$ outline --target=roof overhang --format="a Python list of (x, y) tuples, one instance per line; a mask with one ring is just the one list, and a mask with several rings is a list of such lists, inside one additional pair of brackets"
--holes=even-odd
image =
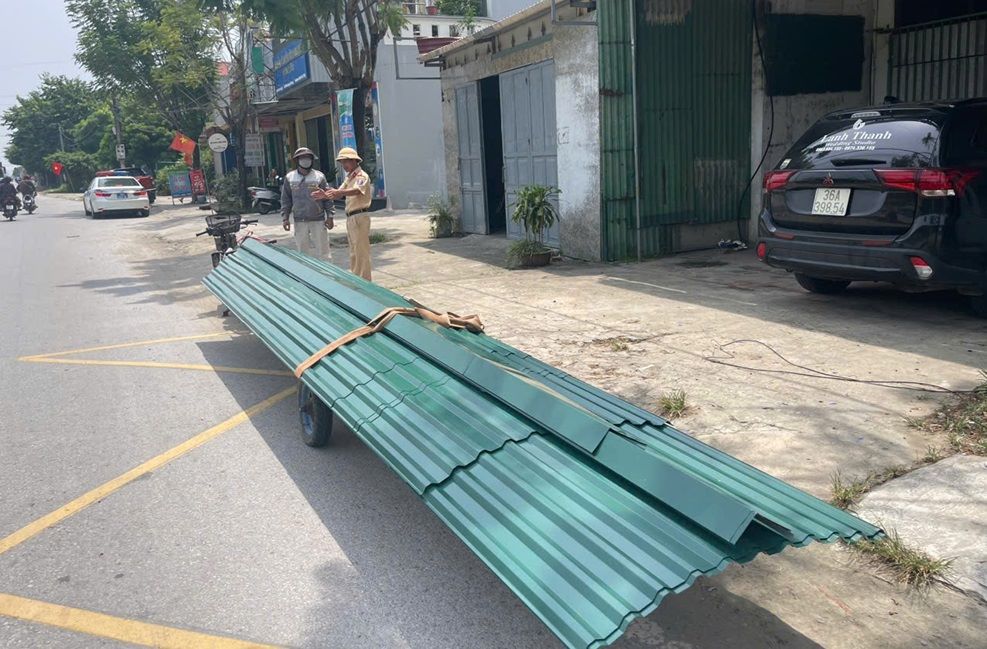
[(419, 61), (427, 67), (440, 66), (447, 56), (471, 46), (481, 44), (492, 40), (499, 34), (527, 21), (536, 19), (551, 13), (552, 0), (541, 0), (541, 1), (498, 22), (450, 44), (419, 56)]

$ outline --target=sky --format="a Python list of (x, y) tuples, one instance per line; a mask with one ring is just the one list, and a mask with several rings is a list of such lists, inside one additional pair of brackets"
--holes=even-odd
[[(87, 74), (75, 63), (76, 35), (65, 13), (63, 0), (30, 0), (25, 2), (10, 0), (0, 0), (3, 10), (5, 27), (0, 48), (0, 112), (15, 104), (17, 95), (25, 95), (39, 86), (41, 73), (47, 73), (86, 78)], [(7, 145), (7, 133), (0, 125), (0, 156), (9, 174), (12, 164), (3, 153)], [(13, 8), (6, 6), (9, 1)]]

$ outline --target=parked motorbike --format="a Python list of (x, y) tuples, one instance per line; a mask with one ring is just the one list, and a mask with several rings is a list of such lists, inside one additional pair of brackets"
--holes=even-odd
[(26, 194), (23, 199), (23, 209), (29, 213), (27, 214), (32, 214), (37, 209), (36, 198), (36, 194)]
[(252, 209), (263, 215), (276, 211), (280, 211), (281, 207), (280, 194), (275, 190), (264, 187), (248, 187), (248, 191), (252, 202)]
[(244, 221), (239, 213), (229, 213), (227, 214), (210, 214), (205, 216), (207, 227), (204, 231), (197, 233), (196, 237), (208, 234), (214, 238), (216, 250), (211, 253), (213, 268), (217, 267), (226, 255), (235, 251), (238, 246), (237, 233), (245, 226), (257, 223), (256, 219)]
[(14, 220), (18, 212), (17, 200), (13, 198), (9, 198), (4, 201), (2, 208), (3, 216), (10, 221)]

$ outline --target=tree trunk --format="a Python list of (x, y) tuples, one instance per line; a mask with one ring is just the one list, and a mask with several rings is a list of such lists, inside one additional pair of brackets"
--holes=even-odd
[(365, 97), (366, 89), (361, 86), (356, 86), (353, 92), (353, 114), (354, 130), (356, 141), (356, 150), (363, 158), (367, 158), (367, 143)]
[(239, 128), (234, 128), (230, 130), (237, 143), (235, 150), (236, 165), (238, 177), (239, 201), (243, 212), (249, 211), (249, 199), (247, 191), (248, 181), (245, 160), (245, 137), (246, 131), (241, 124)]

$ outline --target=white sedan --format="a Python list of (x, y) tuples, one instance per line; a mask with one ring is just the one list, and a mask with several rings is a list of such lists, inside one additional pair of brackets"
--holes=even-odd
[(83, 206), (86, 215), (98, 218), (104, 215), (128, 213), (134, 213), (145, 217), (150, 215), (150, 203), (147, 191), (136, 178), (127, 176), (96, 177), (83, 195)]

